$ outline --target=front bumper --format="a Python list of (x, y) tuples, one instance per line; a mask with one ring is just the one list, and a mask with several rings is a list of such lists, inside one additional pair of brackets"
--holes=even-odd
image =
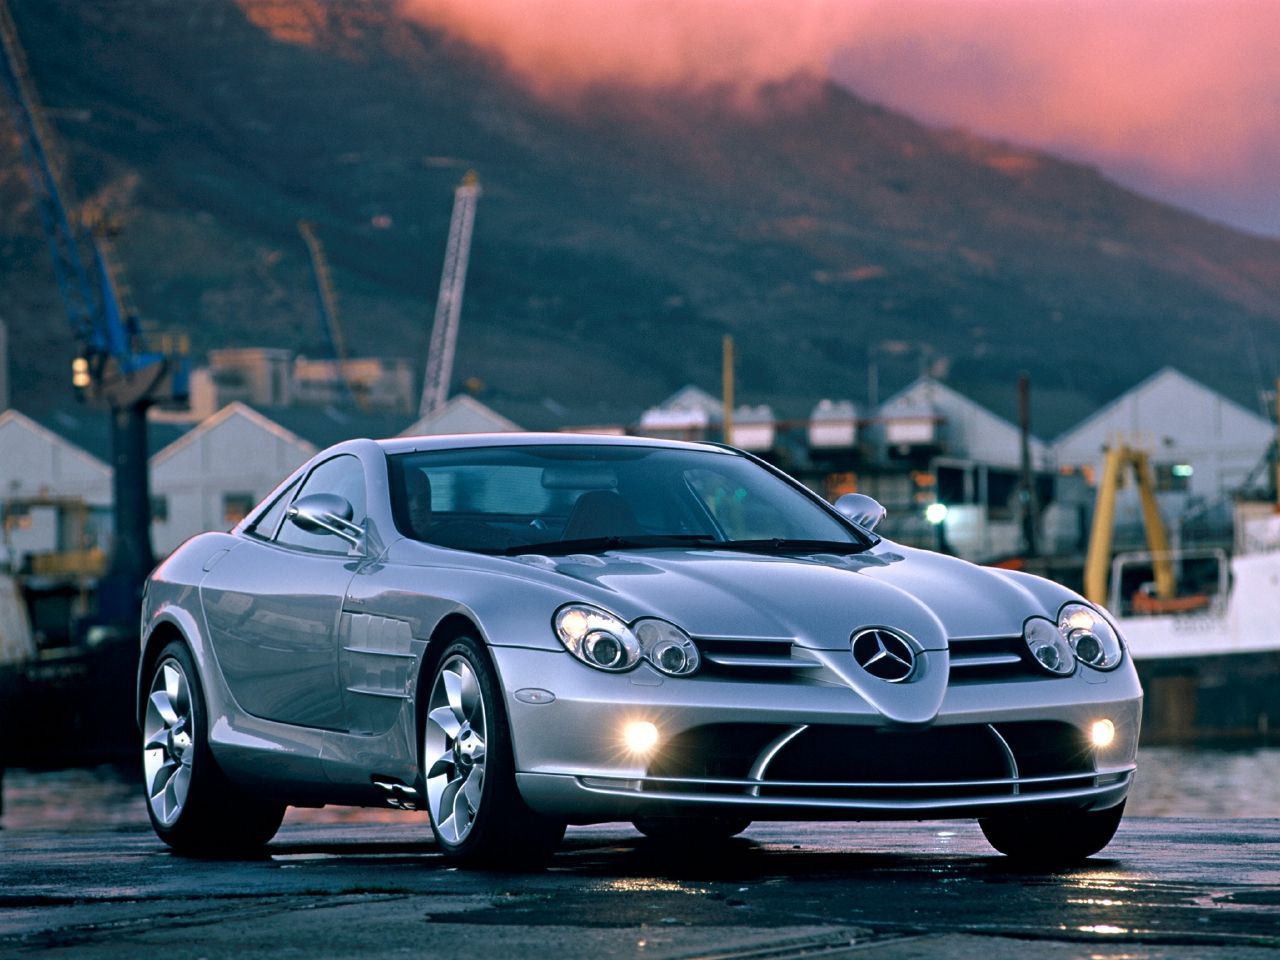
[[(519, 790), (536, 811), (580, 823), (697, 811), (732, 811), (758, 819), (882, 819), (969, 818), (1032, 805), (1104, 810), (1124, 800), (1132, 781), (1141, 710), (1141, 690), (1130, 664), (1109, 674), (1079, 671), (1074, 677), (952, 685), (933, 723), (914, 727), (895, 725), (845, 684), (811, 679), (756, 681), (702, 677), (666, 680), (645, 665), (623, 676), (592, 671), (566, 654), (517, 648), (493, 648), (495, 661), (506, 689)], [(639, 756), (626, 749), (622, 728), (639, 719), (655, 724), (661, 740), (653, 753)], [(1105, 717), (1115, 725), (1116, 739), (1103, 750), (1086, 741), (1090, 724)], [(513, 694), (532, 688), (554, 695), (531, 704)], [(908, 684), (892, 694), (912, 696)]]

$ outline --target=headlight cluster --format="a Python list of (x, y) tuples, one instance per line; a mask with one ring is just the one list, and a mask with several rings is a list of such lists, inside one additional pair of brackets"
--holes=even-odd
[(1032, 655), (1043, 668), (1054, 674), (1064, 676), (1073, 673), (1077, 660), (1095, 669), (1110, 670), (1120, 663), (1122, 656), (1122, 644), (1115, 630), (1098, 611), (1087, 605), (1079, 603), (1068, 603), (1061, 608), (1056, 623), (1044, 618), (1029, 618), (1024, 627), (1024, 639)]
[(700, 657), (696, 646), (687, 634), (672, 624), (655, 618), (641, 618), (629, 626), (605, 611), (582, 604), (570, 604), (558, 610), (553, 620), (556, 634), (567, 649), (583, 662), (598, 669), (613, 672), (629, 671), (643, 659), (668, 676), (686, 676), (696, 672), (700, 663)]

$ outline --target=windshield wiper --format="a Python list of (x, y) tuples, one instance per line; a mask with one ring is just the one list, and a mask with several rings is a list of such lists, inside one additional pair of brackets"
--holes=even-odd
[(529, 554), (560, 555), (580, 553), (587, 554), (618, 550), (710, 545), (719, 545), (719, 541), (711, 534), (681, 534), (677, 535), (622, 535), (550, 541), (539, 543), (514, 545), (498, 552), (509, 556)]
[(748, 552), (771, 553), (802, 553), (806, 554), (819, 553), (846, 554), (860, 553), (868, 549), (871, 545), (852, 541), (814, 540), (806, 539), (768, 538), (760, 539), (723, 541), (714, 545), (719, 549)]

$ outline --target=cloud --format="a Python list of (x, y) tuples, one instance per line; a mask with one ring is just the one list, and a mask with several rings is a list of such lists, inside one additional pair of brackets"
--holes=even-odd
[(802, 71), (832, 77), (863, 96), (930, 122), (960, 126), (1097, 163), (1131, 185), (1280, 233), (1280, 60), (1274, 49), (1280, 33), (1280, 3), (1275, 0), (400, 0), (405, 14), (498, 53), (514, 73), (544, 98), (563, 98), (600, 83), (650, 88), (728, 86), (742, 93)]
[(865, 14), (859, 5), (832, 0), (805, 0), (789, 3), (776, 0), (403, 0), (402, 9), (410, 16), (500, 53), (510, 68), (541, 94), (559, 96), (598, 84), (621, 84), (648, 88), (726, 86), (747, 89), (800, 72), (824, 72), (837, 43), (831, 27), (838, 24), (846, 34)]

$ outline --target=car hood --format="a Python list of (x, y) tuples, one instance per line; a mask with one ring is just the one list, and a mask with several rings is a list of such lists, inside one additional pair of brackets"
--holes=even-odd
[(765, 555), (725, 550), (662, 549), (557, 557), (535, 555), (516, 557), (512, 561), (540, 571), (572, 594), (575, 588), (565, 581), (580, 582), (579, 598), (605, 607), (628, 621), (644, 615), (666, 618), (695, 637), (787, 638), (812, 649), (847, 649), (852, 632), (867, 626), (890, 626), (912, 635), (923, 650), (946, 650), (949, 638), (1011, 636), (1020, 634), (1027, 616), (1055, 614), (1028, 584), (997, 571), (938, 554), (885, 544), (862, 554)]

